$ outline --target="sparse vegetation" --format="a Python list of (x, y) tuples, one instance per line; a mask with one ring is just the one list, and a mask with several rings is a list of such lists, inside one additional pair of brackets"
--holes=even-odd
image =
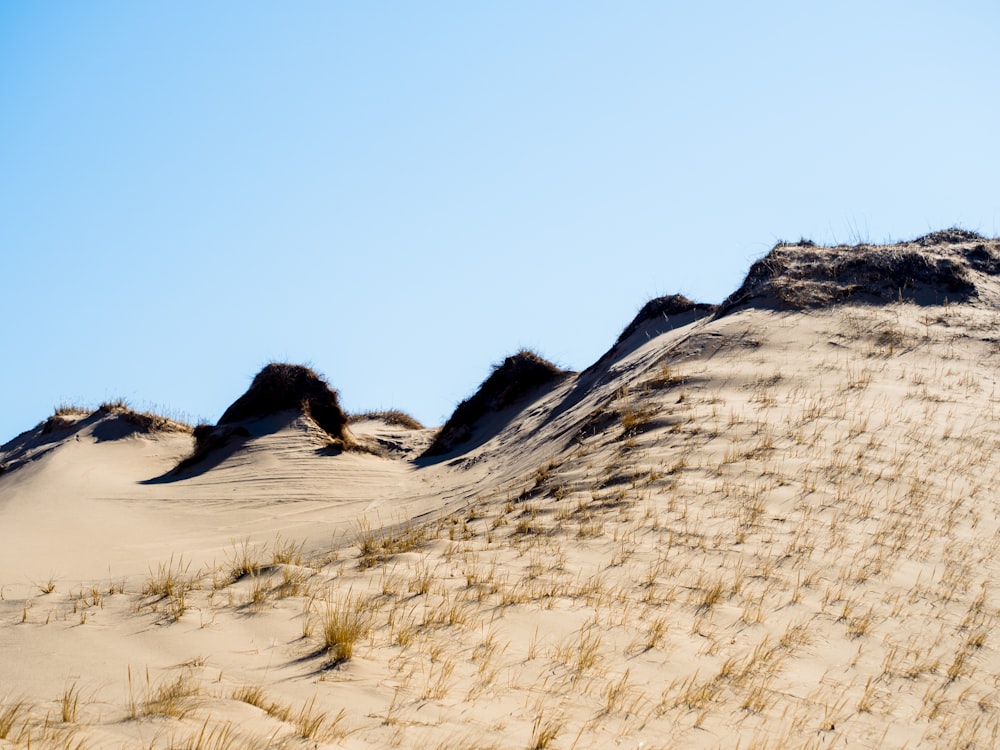
[(459, 404), (424, 454), (428, 457), (446, 454), (470, 439), (477, 425), (484, 416), (508, 408), (544, 386), (552, 383), (567, 373), (533, 352), (521, 350), (494, 367), (492, 373), (481, 385), (475, 394)]
[(367, 519), (361, 519), (358, 528), (358, 544), (360, 556), (360, 568), (367, 568), (382, 564), (396, 555), (418, 549), (428, 540), (429, 528), (408, 522), (393, 526), (384, 526), (374, 530)]
[(153, 411), (139, 411), (123, 399), (102, 402), (96, 409), (76, 404), (61, 404), (54, 409), (53, 415), (40, 425), (43, 435), (75, 427), (85, 422), (108, 416), (118, 417), (139, 432), (146, 434), (165, 433), (191, 433), (193, 428), (179, 416), (166, 416)]
[(127, 671), (128, 681), (128, 717), (134, 719), (151, 716), (162, 716), (182, 719), (191, 714), (201, 702), (202, 690), (195, 679), (187, 672), (155, 682), (151, 679), (148, 667), (145, 672), (143, 684), (136, 686), (130, 666)]
[[(1000, 354), (994, 331), (1000, 315), (985, 305), (913, 305), (905, 302), (812, 309), (809, 316), (738, 306), (633, 352), (589, 381), (590, 392), (539, 398), (487, 444), (434, 465), (385, 461), (388, 480), (356, 473), (350, 456), (330, 474), (344, 484), (323, 489), (339, 503), (293, 505), (295, 488), (280, 496), (282, 518), (345, 516), (329, 546), (314, 532), (306, 544), (259, 534), (219, 548), (219, 564), (195, 570), (179, 556), (150, 569), (146, 580), (82, 581), (27, 579), (0, 587), (0, 632), (7, 642), (91, 644), (129, 632), (122, 651), (164, 654), (123, 691), (82, 670), (54, 683), (45, 699), (0, 702), (0, 737), (17, 746), (67, 746), (111, 736), (150, 747), (287, 747), (343, 740), (360, 747), (471, 748), (484, 744), (540, 748), (656, 745), (779, 748), (832, 746), (993, 747), (1000, 733), (996, 679), (1000, 518), (994, 496), (1000, 389), (990, 385)], [(797, 263), (828, 262), (823, 249), (801, 243), (784, 247)], [(399, 431), (392, 438), (424, 446), (428, 436)], [(976, 262), (989, 263), (998, 244), (991, 241)]]
[(322, 616), (321, 633), (323, 647), (336, 665), (351, 659), (357, 642), (368, 634), (371, 624), (371, 615), (368, 603), (359, 598), (346, 595), (327, 604)]
[(23, 700), (18, 700), (7, 704), (0, 704), (0, 739), (8, 740), (11, 739), (17, 739), (17, 735), (13, 734), (14, 729), (25, 716), (28, 710), (27, 703)]
[(645, 324), (652, 322), (661, 321), (667, 324), (673, 318), (686, 315), (690, 316), (701, 317), (709, 315), (715, 311), (715, 306), (694, 302), (682, 295), (669, 295), (652, 299), (643, 306), (632, 321), (626, 327), (619, 336), (616, 344), (620, 344), (629, 338)]
[(234, 542), (229, 553), (228, 565), (230, 570), (229, 579), (234, 582), (248, 576), (255, 577), (260, 573), (262, 566), (262, 561), (265, 551), (264, 545), (253, 544), (249, 538), (245, 538), (239, 542)]
[(102, 403), (95, 414), (108, 414), (115, 415), (120, 417), (143, 433), (174, 432), (191, 433), (193, 428), (188, 424), (178, 419), (171, 418), (149, 411), (136, 411), (123, 400)]
[(249, 389), (226, 410), (216, 425), (201, 424), (194, 428), (195, 445), (192, 454), (180, 461), (173, 471), (174, 475), (190, 470), (202, 463), (212, 453), (250, 437), (250, 433), (242, 423), (287, 411), (297, 411), (307, 416), (325, 433), (331, 446), (345, 449), (358, 447), (348, 428), (348, 418), (340, 406), (338, 394), (320, 374), (305, 366), (272, 362), (264, 367), (255, 377)]
[(354, 414), (349, 415), (348, 419), (351, 423), (369, 420), (381, 421), (390, 426), (400, 427), (409, 430), (420, 430), (425, 429), (424, 425), (410, 415), (400, 410), (377, 410)]
[(61, 701), (61, 720), (65, 723), (75, 722), (78, 718), (80, 695), (80, 689), (77, 683), (74, 683), (67, 687), (63, 694)]

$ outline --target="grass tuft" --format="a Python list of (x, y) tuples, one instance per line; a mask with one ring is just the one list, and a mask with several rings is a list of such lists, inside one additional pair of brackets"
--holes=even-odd
[(198, 707), (201, 688), (190, 674), (185, 672), (172, 679), (166, 679), (154, 684), (147, 669), (145, 673), (145, 683), (137, 696), (133, 679), (131, 667), (128, 667), (128, 717), (134, 719), (150, 716), (166, 716), (182, 720)]
[(0, 739), (11, 739), (14, 726), (25, 718), (28, 711), (28, 704), (23, 700), (19, 700), (8, 705), (0, 707)]
[(349, 595), (328, 603), (321, 619), (321, 636), (324, 650), (330, 655), (334, 665), (338, 665), (351, 659), (354, 653), (355, 644), (369, 633), (371, 625), (370, 609), (367, 602)]
[(371, 420), (380, 421), (390, 426), (394, 426), (409, 430), (420, 430), (425, 429), (424, 425), (412, 416), (399, 410), (376, 410), (355, 414), (349, 415), (348, 419), (349, 423)]

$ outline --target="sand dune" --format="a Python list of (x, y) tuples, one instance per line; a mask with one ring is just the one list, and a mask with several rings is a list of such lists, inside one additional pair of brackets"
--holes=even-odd
[(0, 747), (554, 747), (993, 747), (997, 745), (1000, 498), (997, 493), (1000, 242), (955, 229), (891, 247), (781, 245), (752, 267), (744, 284), (717, 308), (669, 297), (647, 305), (605, 356), (585, 371), (517, 382), (518, 368), (496, 370), (511, 382), (483, 384), (474, 415), (430, 449), (439, 433), (369, 420), (314, 418), (337, 400), (278, 400), (196, 433), (220, 438), (193, 464), (196, 436), (111, 409), (47, 422), (2, 446), (0, 462)]

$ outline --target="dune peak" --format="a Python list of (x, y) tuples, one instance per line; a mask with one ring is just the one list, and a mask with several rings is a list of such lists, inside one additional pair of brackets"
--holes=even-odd
[(953, 228), (930, 233), (912, 241), (892, 244), (824, 247), (807, 240), (791, 243), (780, 242), (764, 257), (753, 263), (740, 287), (720, 305), (718, 315), (724, 315), (738, 307), (751, 306), (798, 310), (813, 309), (844, 303), (884, 304), (901, 301), (925, 305), (970, 301), (980, 296), (980, 284), (976, 274), (1000, 274), (1000, 241), (988, 240), (975, 232)]
[(218, 426), (235, 424), (247, 420), (269, 416), (284, 411), (300, 411), (308, 415), (322, 429), (335, 439), (342, 439), (348, 419), (339, 403), (339, 395), (324, 378), (309, 367), (285, 363), (269, 363), (254, 378), (249, 389), (225, 410), (218, 422)]
[(195, 443), (193, 452), (176, 466), (172, 473), (184, 472), (202, 462), (209, 454), (231, 446), (252, 436), (245, 424), (284, 413), (297, 413), (307, 418), (329, 439), (330, 444), (344, 447), (353, 445), (348, 428), (348, 417), (339, 404), (339, 393), (330, 386), (324, 377), (307, 366), (285, 363), (272, 362), (263, 367), (254, 378), (248, 390), (228, 407), (215, 425), (206, 424), (198, 425), (194, 430)]
[(633, 319), (620, 334), (616, 342), (617, 345), (626, 340), (647, 322), (663, 318), (668, 318), (691, 313), (711, 314), (716, 309), (714, 305), (695, 302), (680, 294), (674, 294), (654, 298), (645, 303)]
[(532, 351), (523, 349), (494, 366), (490, 375), (480, 386), (475, 394), (460, 403), (423, 455), (427, 457), (443, 455), (469, 440), (476, 428), (487, 415), (500, 412), (520, 401), (537, 389), (564, 376), (567, 372)]

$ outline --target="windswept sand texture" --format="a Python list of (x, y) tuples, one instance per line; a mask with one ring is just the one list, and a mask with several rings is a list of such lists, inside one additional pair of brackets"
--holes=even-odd
[(468, 441), (426, 457), (436, 433), (373, 419), (351, 421), (349, 431), (362, 450), (335, 445), (307, 414), (295, 408), (238, 422), (245, 434), (185, 472), (172, 471), (194, 448), (190, 433), (135, 427), (120, 413), (77, 414), (14, 439), (0, 457), (0, 673), (0, 747), (287, 748), (607, 748), (996, 747), (1000, 742), (1000, 534), (1000, 388), (1000, 242), (952, 229), (891, 248), (781, 245), (752, 268), (745, 284), (719, 308), (652, 303), (609, 353), (583, 373), (560, 375), (477, 421)]

